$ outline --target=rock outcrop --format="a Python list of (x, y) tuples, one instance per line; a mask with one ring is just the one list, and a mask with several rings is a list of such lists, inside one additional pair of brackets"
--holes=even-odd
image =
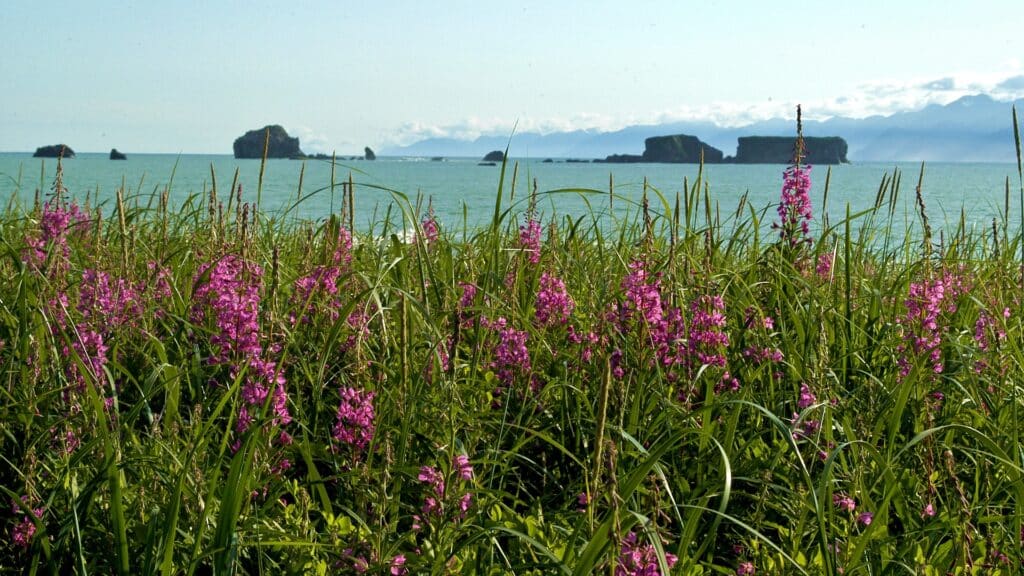
[(483, 157), (483, 162), (502, 162), (504, 159), (504, 153), (498, 149), (494, 151), (490, 152)]
[(364, 159), (369, 161), (376, 160), (376, 156), (373, 150), (369, 147), (364, 147)]
[(722, 163), (724, 154), (719, 150), (701, 141), (695, 136), (679, 134), (675, 135), (651, 137), (645, 140), (645, 149), (642, 155), (620, 154), (612, 155), (605, 158), (604, 162), (611, 163), (699, 163), (703, 153), (703, 161), (707, 164)]
[(645, 162), (658, 163), (699, 163), (703, 152), (703, 161), (708, 164), (719, 163), (723, 160), (723, 152), (701, 141), (696, 136), (684, 135), (673, 135), (647, 138), (645, 142), (645, 150), (642, 156)]
[(49, 158), (55, 158), (59, 157), (68, 158), (75, 158), (75, 153), (69, 146), (62, 144), (55, 145), (45, 146), (37, 148), (32, 157)]
[(125, 160), (127, 159), (126, 155), (120, 152), (115, 148), (110, 151), (109, 160)]
[[(792, 162), (794, 153), (795, 137), (752, 136), (738, 138), (738, 145), (736, 157), (727, 159), (728, 162), (743, 164), (786, 164)], [(805, 155), (803, 162), (810, 164), (835, 164), (848, 163), (847, 156), (848, 145), (842, 137), (804, 137)]]
[[(252, 130), (235, 140), (233, 146), (235, 159), (259, 159), (263, 157), (265, 141), (267, 143), (266, 152), (266, 158), (291, 158), (304, 156), (299, 146), (299, 139), (288, 135), (284, 128), (279, 125), (270, 125), (260, 129)], [(267, 140), (269, 132), (269, 142)]]

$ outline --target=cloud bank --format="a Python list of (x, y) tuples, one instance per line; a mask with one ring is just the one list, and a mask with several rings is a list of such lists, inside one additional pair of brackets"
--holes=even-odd
[(934, 78), (889, 79), (869, 82), (858, 86), (849, 94), (816, 101), (718, 102), (701, 106), (684, 105), (644, 115), (621, 116), (590, 113), (580, 113), (568, 118), (484, 118), (472, 117), (453, 124), (438, 125), (412, 121), (401, 125), (389, 144), (404, 145), (430, 138), (448, 138), (458, 140), (472, 140), (482, 136), (509, 135), (515, 132), (534, 132), (544, 134), (582, 130), (597, 132), (609, 132), (633, 125), (649, 125), (683, 121), (708, 121), (724, 127), (738, 127), (773, 118), (791, 118), (799, 102), (807, 120), (824, 120), (834, 117), (862, 118), (916, 110), (932, 104), (944, 105), (964, 96), (984, 93), (1004, 102), (1024, 97), (1024, 66), (1014, 60), (1006, 64), (1011, 73), (991, 74), (960, 73)]

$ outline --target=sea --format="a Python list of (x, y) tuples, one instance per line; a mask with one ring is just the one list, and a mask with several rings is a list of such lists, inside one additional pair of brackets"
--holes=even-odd
[[(155, 206), (157, 197), (166, 191), (173, 208), (207, 197), (214, 184), (225, 202), (233, 180), (240, 185), (242, 202), (258, 203), (262, 214), (285, 222), (321, 222), (342, 210), (343, 183), (353, 182), (354, 224), (357, 230), (376, 230), (385, 217), (402, 228), (402, 213), (424, 215), (430, 209), (446, 232), (467, 232), (491, 223), (500, 187), (502, 194), (501, 211), (519, 217), (527, 211), (532, 195), (540, 218), (594, 218), (608, 222), (636, 217), (645, 189), (653, 217), (671, 212), (678, 196), (700, 179), (702, 200), (706, 195), (722, 223), (734, 218), (744, 197), (743, 217), (749, 217), (751, 207), (766, 224), (774, 219), (783, 180), (784, 165), (605, 164), (558, 159), (509, 158), (502, 177), (502, 164), (482, 165), (479, 158), (379, 157), (375, 160), (349, 159), (267, 160), (261, 173), (261, 160), (236, 159), (229, 155), (159, 154), (130, 154), (127, 160), (111, 161), (107, 154), (83, 153), (62, 162), (62, 179), (69, 196), (84, 204), (112, 206), (119, 188), (132, 204)], [(1016, 164), (988, 163), (855, 163), (833, 166), (813, 166), (811, 197), (816, 221), (840, 222), (848, 212), (855, 215), (873, 207), (882, 182), (898, 177), (901, 186), (892, 207), (894, 227), (905, 228), (919, 223), (915, 191), (920, 180), (922, 200), (932, 228), (955, 228), (963, 217), (966, 226), (990, 231), (994, 220), (1014, 233), (1021, 224), (1021, 187)], [(37, 195), (44, 200), (51, 194), (57, 167), (57, 160), (33, 158), (30, 153), (0, 153), (0, 199), (13, 209), (30, 210)]]

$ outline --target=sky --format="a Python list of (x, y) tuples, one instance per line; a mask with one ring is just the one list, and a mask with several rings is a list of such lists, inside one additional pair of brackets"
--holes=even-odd
[(233, 140), (250, 129), (278, 123), (299, 140), (306, 153), (361, 154), (365, 145), (378, 150), (440, 135), (461, 138), (529, 131), (612, 130), (631, 125), (703, 118), (731, 126), (773, 117), (791, 117), (800, 102), (807, 118), (888, 114), (984, 92), (1000, 100), (1024, 96), (1024, 35), (1019, 0), (958, 2), (926, 1), (789, 2), (741, 1), (483, 1), (200, 1), (150, 2), (4, 0), (0, 9), (0, 151), (31, 151), (42, 145), (65, 143), (77, 151), (144, 153), (231, 153)]

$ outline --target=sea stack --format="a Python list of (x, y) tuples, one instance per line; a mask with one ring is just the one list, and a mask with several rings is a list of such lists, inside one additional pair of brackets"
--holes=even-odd
[(64, 144), (58, 144), (54, 145), (38, 147), (32, 157), (47, 158), (56, 158), (60, 157), (67, 158), (75, 158), (75, 153), (71, 148)]
[(265, 146), (266, 145), (266, 158), (292, 158), (304, 156), (299, 146), (299, 139), (295, 137), (290, 137), (281, 125), (268, 125), (263, 128), (249, 131), (235, 140), (233, 146), (235, 159), (263, 159)]
[(109, 160), (125, 160), (127, 159), (126, 155), (120, 152), (115, 148), (110, 151)]

